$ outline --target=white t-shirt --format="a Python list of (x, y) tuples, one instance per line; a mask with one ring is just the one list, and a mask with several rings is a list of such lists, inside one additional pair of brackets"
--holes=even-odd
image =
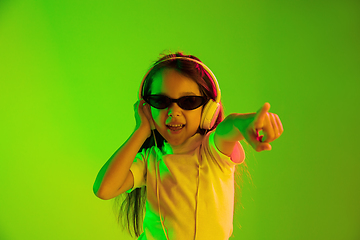
[[(214, 143), (214, 130), (204, 135), (197, 134), (190, 138), (180, 152), (174, 152), (166, 142), (162, 150), (156, 147), (147, 148), (138, 153), (130, 169), (134, 177), (134, 187), (127, 192), (146, 185), (147, 189), (146, 210), (143, 226), (144, 231), (138, 239), (160, 240), (166, 238), (164, 233), (163, 226), (170, 240), (188, 240), (192, 239), (205, 240), (225, 240), (231, 236), (233, 229), (234, 197), (234, 177), (235, 165), (243, 163), (245, 157), (243, 149), (239, 141), (235, 146), (231, 157), (226, 156), (217, 149)], [(160, 213), (162, 218), (163, 225), (160, 219)]]

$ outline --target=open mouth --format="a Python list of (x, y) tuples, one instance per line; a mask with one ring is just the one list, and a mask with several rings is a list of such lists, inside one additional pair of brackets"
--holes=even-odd
[(178, 131), (182, 129), (185, 125), (183, 124), (177, 124), (175, 125), (166, 125), (168, 129), (170, 129), (172, 131)]

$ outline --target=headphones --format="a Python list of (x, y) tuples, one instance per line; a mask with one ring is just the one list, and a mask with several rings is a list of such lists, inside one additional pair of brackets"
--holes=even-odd
[(167, 61), (176, 59), (180, 59), (194, 62), (202, 66), (207, 72), (211, 77), (216, 88), (217, 95), (215, 101), (211, 99), (204, 105), (200, 122), (200, 128), (203, 129), (207, 130), (211, 129), (214, 125), (219, 113), (220, 109), (220, 104), (221, 94), (219, 86), (217, 80), (215, 76), (212, 72), (206, 65), (199, 61), (188, 57), (171, 57), (156, 63), (151, 67), (145, 75), (141, 83), (139, 93), (139, 99), (143, 98), (143, 87), (146, 79), (148, 75), (155, 66), (160, 63)]

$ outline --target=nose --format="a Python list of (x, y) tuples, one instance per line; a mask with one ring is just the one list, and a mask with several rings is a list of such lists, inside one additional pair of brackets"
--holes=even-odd
[(168, 109), (168, 116), (174, 117), (176, 116), (180, 116), (181, 114), (181, 109), (178, 105), (177, 103), (172, 103), (172, 104)]

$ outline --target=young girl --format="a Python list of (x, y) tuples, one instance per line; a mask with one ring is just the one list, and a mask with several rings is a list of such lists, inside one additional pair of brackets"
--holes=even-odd
[[(94, 192), (100, 199), (111, 199), (123, 193), (127, 195), (121, 207), (122, 217), (126, 216), (128, 230), (132, 228), (138, 239), (178, 239), (182, 240), (193, 239), (207, 240), (211, 239), (220, 240), (227, 239), (232, 235), (234, 204), (234, 176), (235, 166), (242, 163), (245, 158), (244, 150), (239, 142), (245, 139), (256, 151), (271, 150), (270, 144), (284, 132), (278, 115), (269, 112), (270, 105), (266, 103), (257, 113), (241, 114), (231, 114), (223, 120), (223, 111), (220, 99), (220, 90), (215, 76), (198, 58), (178, 52), (163, 57), (157, 61), (144, 77), (139, 94), (140, 99), (135, 105), (136, 126), (130, 137), (114, 154), (101, 169), (94, 183)], [(145, 203), (145, 217), (143, 218), (143, 207)], [(258, 136), (261, 129), (265, 136)]]

